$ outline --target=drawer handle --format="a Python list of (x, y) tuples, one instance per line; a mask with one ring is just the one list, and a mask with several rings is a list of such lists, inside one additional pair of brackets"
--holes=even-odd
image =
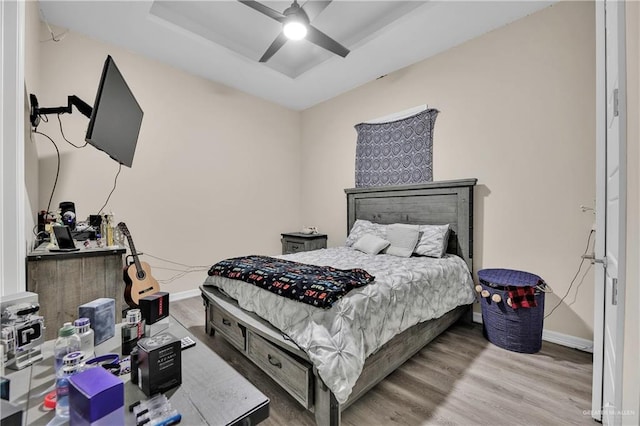
[(223, 325), (227, 326), (231, 326), (232, 325), (230, 321), (224, 318), (222, 320)]
[(270, 354), (268, 354), (268, 360), (270, 364), (276, 367), (281, 369), (282, 367), (282, 363)]

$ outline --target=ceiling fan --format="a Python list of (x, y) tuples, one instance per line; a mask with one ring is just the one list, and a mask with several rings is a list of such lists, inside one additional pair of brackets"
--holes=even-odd
[(241, 3), (283, 24), (283, 30), (272, 43), (260, 59), (259, 62), (266, 62), (284, 45), (287, 40), (299, 40), (304, 38), (313, 43), (342, 57), (346, 57), (351, 51), (310, 24), (309, 14), (314, 18), (331, 3), (331, 0), (325, 1), (306, 1), (302, 7), (294, 0), (291, 6), (281, 13), (256, 1), (250, 0), (237, 0)]

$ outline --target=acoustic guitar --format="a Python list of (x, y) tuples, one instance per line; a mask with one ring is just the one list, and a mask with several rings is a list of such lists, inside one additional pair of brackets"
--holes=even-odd
[(121, 222), (117, 226), (127, 238), (131, 252), (131, 256), (133, 259), (133, 263), (125, 267), (123, 279), (126, 285), (124, 293), (124, 297), (127, 304), (132, 308), (138, 308), (139, 300), (144, 297), (160, 291), (159, 283), (152, 277), (150, 265), (148, 263), (140, 261), (131, 235), (125, 223)]

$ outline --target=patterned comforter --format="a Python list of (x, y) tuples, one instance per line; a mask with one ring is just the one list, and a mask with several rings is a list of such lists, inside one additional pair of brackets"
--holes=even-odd
[(402, 258), (383, 254), (372, 256), (345, 246), (280, 256), (280, 258), (316, 265), (329, 265), (341, 269), (362, 268), (377, 278), (370, 284), (353, 290), (339, 300), (329, 309), (321, 309), (279, 296), (247, 283), (218, 276), (209, 276), (203, 284), (218, 287), (237, 301), (241, 308), (253, 312), (268, 321), (283, 332), (307, 354), (325, 383), (341, 404), (347, 400), (362, 370), (366, 358), (399, 333), (420, 322), (439, 317), (458, 306), (472, 303), (475, 297), (473, 282), (466, 264), (460, 257), (449, 255), (439, 259), (423, 257)]
[(219, 276), (244, 281), (284, 297), (304, 303), (327, 309), (351, 290), (369, 284), (375, 278), (362, 269), (356, 268), (347, 270), (334, 268), (329, 266), (320, 266), (301, 263), (288, 260), (264, 256), (251, 255), (222, 260), (211, 267), (207, 273), (211, 276)]

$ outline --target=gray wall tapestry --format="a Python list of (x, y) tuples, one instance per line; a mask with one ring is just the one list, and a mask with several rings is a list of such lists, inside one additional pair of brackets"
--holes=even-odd
[(391, 122), (374, 124), (362, 123), (355, 126), (358, 135), (356, 148), (355, 187), (365, 187), (388, 186), (428, 182), (433, 180), (432, 155), (433, 128), (439, 111), (435, 109), (428, 109), (411, 116)]

